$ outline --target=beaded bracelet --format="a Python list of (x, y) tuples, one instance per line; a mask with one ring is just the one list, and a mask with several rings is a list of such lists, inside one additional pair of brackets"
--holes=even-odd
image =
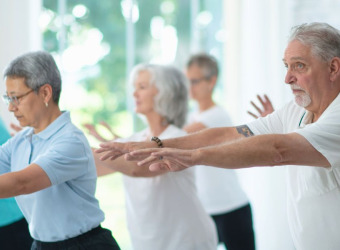
[(162, 142), (158, 137), (154, 136), (151, 138), (151, 141), (155, 141), (157, 144), (159, 148), (163, 148), (163, 143)]

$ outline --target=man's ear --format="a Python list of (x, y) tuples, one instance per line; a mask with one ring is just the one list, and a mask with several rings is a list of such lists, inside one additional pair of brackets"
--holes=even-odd
[(331, 60), (330, 65), (330, 80), (333, 82), (338, 78), (340, 77), (340, 59), (339, 57), (335, 57)]

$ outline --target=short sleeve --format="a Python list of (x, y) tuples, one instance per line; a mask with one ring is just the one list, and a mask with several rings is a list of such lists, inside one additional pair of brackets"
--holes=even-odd
[(282, 120), (280, 117), (280, 111), (276, 111), (271, 114), (265, 117), (261, 117), (247, 124), (247, 125), (252, 132), (256, 135), (265, 134), (278, 134), (283, 133), (283, 125)]
[(45, 152), (32, 161), (40, 166), (46, 173), (49, 177), (53, 185), (59, 184), (78, 177), (84, 174), (89, 171), (89, 167), (91, 163), (92, 155), (90, 148), (85, 145), (84, 140), (77, 135), (73, 134), (73, 135), (64, 136), (53, 142)]
[(317, 150), (329, 161), (332, 167), (340, 168), (340, 125), (339, 120), (340, 112), (329, 112), (324, 116), (320, 117), (318, 121), (305, 127), (301, 129), (297, 129), (295, 132), (301, 135)]
[(305, 109), (297, 105), (292, 101), (285, 105), (281, 108), (277, 110), (263, 118), (259, 118), (247, 124), (250, 129), (255, 135), (264, 134), (280, 134), (293, 132), (299, 126), (299, 122), (305, 113)]

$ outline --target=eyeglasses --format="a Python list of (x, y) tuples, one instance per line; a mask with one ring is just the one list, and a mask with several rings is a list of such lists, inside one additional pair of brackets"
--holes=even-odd
[(32, 92), (36, 90), (34, 89), (32, 89), (30, 90), (24, 94), (19, 96), (13, 96), (3, 95), (2, 97), (3, 101), (7, 104), (6, 105), (12, 104), (14, 106), (18, 106), (20, 103), (20, 99), (21, 99), (26, 96), (30, 94)]
[(199, 83), (204, 80), (207, 80), (209, 78), (205, 77), (201, 77), (203, 78), (195, 79), (189, 79), (191, 85), (195, 85)]

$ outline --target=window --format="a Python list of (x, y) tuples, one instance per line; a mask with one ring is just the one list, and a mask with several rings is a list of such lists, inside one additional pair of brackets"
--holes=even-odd
[[(144, 125), (138, 118), (133, 115), (133, 107), (131, 95), (131, 87), (127, 84), (128, 73), (135, 64), (145, 62), (167, 64), (173, 64), (183, 68), (191, 52), (203, 51), (210, 52), (217, 56), (222, 55), (221, 51), (223, 39), (223, 32), (221, 28), (221, 1), (141, 0), (137, 1), (131, 0), (114, 1), (110, 0), (93, 1), (89, 0), (80, 1), (70, 0), (43, 0), (43, 11), (41, 15), (41, 20), (43, 28), (43, 48), (54, 55), (62, 71), (63, 81), (63, 90), (60, 104), (62, 109), (71, 110), (72, 119), (77, 126), (83, 129), (83, 123), (97, 124), (100, 133), (109, 140), (112, 135), (98, 123), (105, 120), (119, 136), (128, 136), (135, 130), (140, 130)], [(99, 178), (97, 196), (106, 215), (106, 219), (103, 225), (112, 230), (115, 237), (123, 249), (130, 249), (130, 243), (125, 223), (124, 196), (120, 176), (116, 174)], [(95, 146), (99, 143), (89, 135), (90, 145)]]

